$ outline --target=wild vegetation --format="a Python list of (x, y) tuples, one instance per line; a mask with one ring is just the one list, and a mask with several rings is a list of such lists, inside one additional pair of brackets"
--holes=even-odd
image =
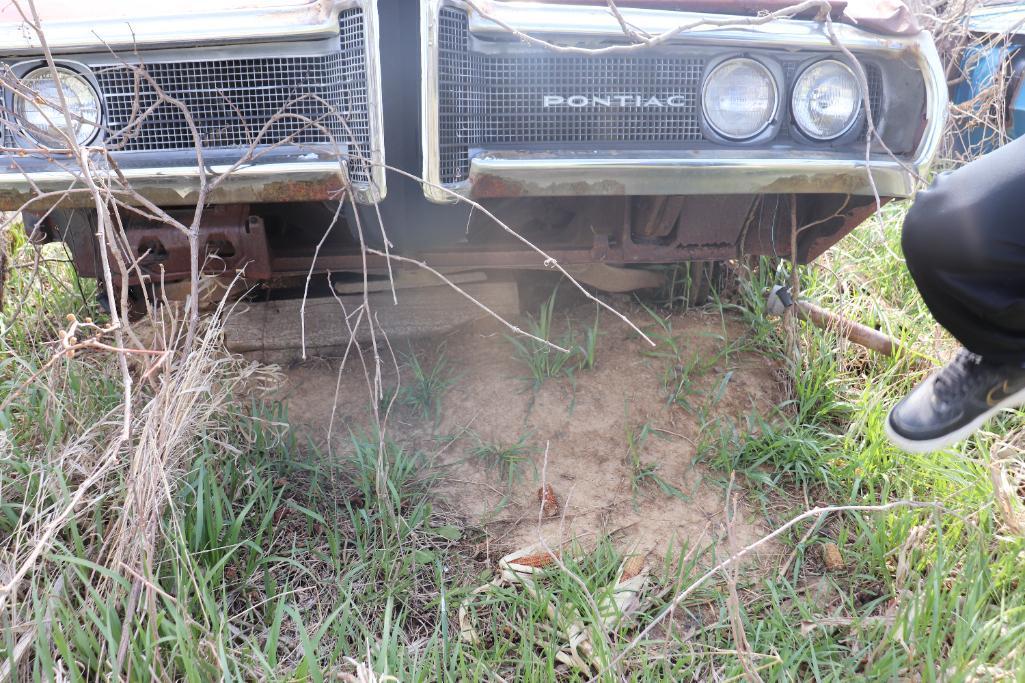
[[(1018, 495), (1025, 470), (1015, 445), (1018, 415), (1009, 414), (959, 448), (924, 457), (900, 453), (885, 441), (881, 426), (887, 407), (951, 349), (915, 295), (898, 254), (902, 206), (893, 206), (800, 276), (805, 295), (898, 336), (907, 351), (893, 359), (874, 356), (816, 328), (802, 327), (800, 361), (789, 360), (782, 325), (763, 314), (763, 293), (781, 275), (774, 263), (737, 264), (739, 288), (710, 305), (744, 321), (750, 332), (735, 343), (788, 363), (789, 400), (740, 424), (716, 418), (715, 396), (680, 390), (687, 375), (722, 372), (713, 363), (679, 360), (671, 345), (674, 311), (653, 300), (647, 304), (663, 335), (654, 358), (667, 367), (667, 383), (650, 387), (683, 411), (703, 411), (702, 461), (762, 501), (762, 513), (772, 528), (818, 505), (879, 505), (909, 500), (925, 506), (815, 516), (787, 531), (776, 571), (717, 575), (695, 587), (639, 644), (630, 641), (714, 562), (715, 548), (684, 548), (656, 563), (636, 614), (591, 638), (601, 670), (577, 671), (555, 659), (561, 645), (548, 608), (571, 609), (588, 625), (624, 558), (607, 539), (583, 554), (564, 549), (564, 571), (548, 572), (532, 594), (505, 587), (468, 600), (480, 637), (473, 644), (460, 638), (459, 607), (496, 569), (477, 554), (481, 530), (462, 526), (431, 505), (437, 467), (427, 455), (379, 438), (372, 425), (350, 425), (352, 447), (331, 457), (294, 435), (280, 406), (259, 393), (267, 372), (210, 347), (187, 364), (134, 385), (135, 419), (160, 431), (131, 445), (135, 460), (109, 461), (110, 445), (120, 432), (121, 382), (109, 352), (91, 348), (53, 360), (69, 318), (101, 321), (90, 282), (77, 280), (58, 245), (38, 251), (19, 237), (14, 243), (4, 304), (0, 476), (3, 658), (31, 678), (81, 680), (98, 677), (188, 679), (507, 680), (666, 679), (830, 679), (854, 675), (870, 680), (1013, 680), (1025, 667), (1025, 527)], [(408, 415), (431, 426), (447, 386), (460, 381), (443, 356), (433, 366), (409, 359)], [(525, 475), (533, 453), (523, 435), (510, 434), (504, 443), (486, 443), (468, 432), (481, 461), (507, 478)], [(638, 442), (655, 436), (641, 423), (623, 438), (623, 455), (637, 460), (637, 496), (672, 496), (658, 480), (658, 465), (639, 457)], [(147, 575), (135, 576), (121, 558), (143, 552)], [(205, 392), (201, 401), (183, 402), (177, 390), (187, 386)], [(149, 518), (158, 526), (150, 544), (135, 532)], [(28, 553), (41, 552), (26, 575), (15, 575)], [(146, 505), (139, 494), (160, 498), (166, 492), (166, 505)], [(141, 580), (155, 598), (139, 602)], [(842, 559), (825, 568), (832, 551)]]
[[(674, 268), (665, 291), (642, 299), (655, 347), (637, 350), (638, 360), (661, 368), (649, 390), (673, 410), (697, 417), (699, 462), (723, 483), (723, 509), (743, 489), (780, 545), (773, 566), (756, 571), (739, 562), (709, 573), (732, 549), (697, 542), (648, 559), (648, 581), (626, 619), (610, 606), (632, 560), (608, 537), (558, 549), (528, 589), (508, 581), (477, 591), (501, 573), (487, 553), (488, 531), (450, 514), (434, 495), (445, 472), (428, 445), (394, 441), (387, 420), (395, 414), (442, 442), (465, 441), (474, 459), (506, 486), (535, 475), (544, 454), (523, 431), (486, 439), (470, 428), (449, 436), (435, 433), (449, 393), (464, 378), (446, 350), (429, 359), (412, 350), (402, 360), (400, 387), (373, 386), (365, 398), (377, 419), (343, 425), (350, 438), (344, 447), (307, 441), (269, 389), (277, 384), (276, 370), (229, 355), (220, 347), (218, 329), (229, 310), (217, 310), (192, 329), (173, 306), (160, 307), (149, 324), (128, 334), (134, 354), (113, 345), (108, 319), (97, 306), (97, 283), (77, 278), (61, 245), (31, 245), (12, 222), (3, 234), (0, 321), (0, 679), (63, 680), (555, 680), (1022, 680), (1025, 669), (1025, 481), (1020, 414), (1007, 414), (959, 447), (928, 456), (901, 454), (882, 435), (886, 410), (953, 349), (915, 294), (900, 257), (899, 236), (904, 204), (893, 204), (798, 276), (803, 296), (900, 338), (903, 351), (893, 358), (874, 356), (829, 332), (801, 325), (795, 356), (784, 324), (765, 315), (764, 291), (790, 277), (788, 265), (767, 260), (731, 264), (734, 277), (704, 310), (748, 330), (714, 357), (694, 355), (679, 339), (691, 271)], [(536, 337), (501, 340), (520, 368), (505, 379), (527, 393), (563, 381), (571, 403), (575, 379), (602, 367), (602, 353), (613, 343), (611, 315), (564, 322), (557, 289), (524, 328)], [(782, 401), (733, 420), (716, 410), (730, 377), (733, 353), (757, 351), (781, 369)], [(624, 405), (630, 426), (619, 435), (634, 501), (683, 496), (644, 449), (660, 432)], [(951, 54), (963, 48), (962, 7), (932, 18)], [(567, 622), (590, 645), (584, 668), (562, 658)]]

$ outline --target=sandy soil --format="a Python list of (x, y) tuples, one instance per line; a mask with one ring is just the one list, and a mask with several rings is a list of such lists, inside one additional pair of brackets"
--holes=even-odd
[[(702, 462), (703, 423), (728, 416), (741, 426), (751, 412), (765, 413), (779, 398), (774, 364), (750, 352), (722, 355), (722, 350), (747, 332), (742, 323), (712, 313), (692, 312), (672, 316), (673, 331), (686, 361), (695, 355), (716, 360), (695, 381), (691, 410), (667, 403), (661, 377), (671, 361), (645, 355), (646, 344), (624, 326), (603, 315), (596, 368), (577, 373), (574, 379), (547, 380), (536, 392), (524, 378), (527, 373), (498, 325), (486, 320), (440, 338), (419, 340), (412, 349), (428, 367), (443, 351), (457, 380), (444, 397), (442, 415), (436, 427), (404, 407), (396, 407), (389, 423), (390, 438), (426, 453), (443, 467), (436, 491), (437, 503), (486, 531), (488, 556), (537, 543), (539, 532), (552, 546), (574, 539), (587, 546), (605, 533), (624, 551), (649, 554), (652, 559), (683, 547), (725, 541), (726, 476)], [(362, 366), (354, 361), (339, 376), (337, 360), (321, 359), (286, 368), (287, 382), (283, 392), (293, 418), (320, 444), (331, 443), (332, 457), (342, 457), (348, 440), (348, 428), (368, 425), (369, 397)], [(519, 467), (519, 481), (510, 483), (472, 452), (479, 442), (513, 444), (523, 436), (533, 450)], [(656, 474), (679, 492), (670, 495), (651, 483), (634, 489), (627, 432), (639, 433), (646, 425), (650, 434), (637, 450), (641, 463), (657, 466)], [(768, 531), (741, 491), (733, 543), (746, 544)], [(551, 485), (559, 504), (558, 514), (539, 522), (538, 493), (543, 484)], [(556, 314), (563, 325), (567, 319), (579, 330), (594, 318), (594, 305), (580, 305)], [(651, 320), (641, 309), (627, 305), (627, 312), (634, 321)]]

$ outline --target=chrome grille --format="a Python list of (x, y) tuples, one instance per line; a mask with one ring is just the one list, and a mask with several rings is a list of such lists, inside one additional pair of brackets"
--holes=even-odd
[[(688, 57), (587, 57), (541, 53), (517, 56), (498, 56), (468, 52), (466, 13), (442, 8), (439, 19), (439, 83), (441, 180), (447, 184), (465, 179), (469, 169), (469, 150), (475, 147), (526, 144), (579, 144), (613, 147), (618, 143), (652, 143), (667, 144), (697, 141), (702, 139), (698, 109), (698, 96), (705, 59)], [(543, 97), (549, 93), (569, 97), (583, 90), (594, 97), (615, 97), (628, 94), (662, 98), (677, 96), (682, 106), (653, 109), (640, 106), (543, 106)]]
[(349, 175), (353, 182), (361, 184), (369, 184), (371, 172), (370, 161), (370, 128), (369, 97), (367, 76), (368, 66), (366, 58), (364, 17), (362, 9), (354, 8), (340, 12), (340, 44), (342, 60), (342, 79), (346, 96), (345, 116), (346, 130), (343, 139), (352, 140), (349, 165)]
[(320, 56), (250, 58), (137, 64), (135, 68), (124, 64), (101, 65), (94, 71), (105, 102), (108, 130), (106, 146), (115, 151), (161, 151), (194, 149), (195, 141), (184, 110), (160, 97), (160, 92), (181, 102), (192, 117), (203, 149), (246, 149), (253, 145), (350, 146), (350, 176), (355, 184), (369, 182), (369, 168), (359, 160), (369, 158), (370, 133), (362, 9), (345, 10), (340, 16), (340, 51)]
[[(539, 52), (523, 54), (486, 54), (472, 49), (466, 12), (450, 8), (441, 8), (438, 23), (439, 67), (439, 154), (441, 183), (454, 183), (467, 179), (474, 148), (519, 148), (534, 146), (572, 148), (575, 144), (589, 150), (692, 148), (705, 140), (701, 129), (700, 90), (704, 70), (712, 55), (692, 50), (683, 55), (644, 55), (586, 56)], [(614, 98), (625, 95), (659, 98), (660, 102), (673, 95), (682, 106), (665, 107), (593, 105), (593, 98)], [(882, 111), (882, 77), (879, 67), (866, 63), (871, 105), (877, 120)], [(544, 107), (544, 95), (585, 95), (591, 98), (586, 106)], [(798, 65), (807, 55), (781, 53), (788, 91)], [(788, 125), (784, 124), (780, 136), (789, 137)]]
[[(882, 107), (883, 87), (881, 70), (875, 64), (865, 64), (864, 66), (869, 92), (869, 104), (873, 119), (873, 123), (877, 128), (879, 124), (879, 119), (882, 113)], [(863, 139), (867, 136), (867, 121), (862, 135)]]

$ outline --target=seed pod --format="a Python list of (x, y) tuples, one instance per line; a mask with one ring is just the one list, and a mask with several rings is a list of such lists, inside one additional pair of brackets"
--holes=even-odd
[(644, 568), (644, 556), (640, 555), (634, 555), (623, 562), (621, 581), (627, 581), (639, 575)]
[(541, 554), (529, 555), (509, 560), (509, 563), (524, 566), (536, 568), (543, 568), (555, 562), (555, 557), (548, 553), (539, 553)]
[(537, 491), (537, 499), (541, 507), (542, 516), (549, 518), (560, 515), (561, 508), (560, 504), (553, 488), (551, 485), (546, 485)]
[(834, 543), (829, 542), (822, 545), (822, 558), (825, 568), (829, 571), (837, 571), (846, 568), (839, 547)]

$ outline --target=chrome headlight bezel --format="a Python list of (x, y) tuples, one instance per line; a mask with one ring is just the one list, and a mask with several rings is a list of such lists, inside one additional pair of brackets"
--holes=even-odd
[[(794, 78), (790, 95), (790, 114), (795, 130), (810, 141), (817, 143), (825, 143), (837, 141), (849, 136), (858, 124), (864, 120), (864, 95), (861, 84), (854, 71), (845, 61), (835, 57), (826, 57), (821, 59), (817, 59), (802, 66)], [(807, 105), (810, 101), (798, 97), (798, 92), (803, 81), (813, 69), (829, 65), (838, 66), (848, 74), (853, 81), (855, 90), (854, 106), (842, 129), (827, 135), (818, 135), (811, 131), (800, 119), (798, 113), (803, 105)]]
[[(63, 136), (49, 136), (26, 120), (26, 106), (39, 106), (29, 98), (30, 92), (37, 92), (30, 80), (33, 76), (38, 76), (40, 80), (52, 78), (53, 70), (46, 62), (35, 61), (11, 66), (11, 71), (19, 84), (18, 89), (10, 94), (8, 107), (19, 144), (29, 149), (63, 150), (68, 148)], [(60, 61), (55, 64), (58, 78), (72, 80), (87, 93), (91, 96), (96, 118), (85, 118), (85, 134), (76, 136), (78, 145), (88, 145), (96, 141), (101, 135), (105, 118), (104, 102), (96, 81), (88, 67), (77, 63)], [(52, 108), (56, 109), (61, 105), (55, 101)], [(62, 112), (57, 114), (63, 116)]]
[[(783, 103), (781, 95), (781, 76), (778, 72), (778, 65), (766, 62), (744, 54), (738, 54), (725, 57), (711, 65), (701, 81), (701, 119), (704, 126), (717, 137), (726, 142), (739, 143), (755, 141), (776, 128)], [(758, 128), (742, 134), (735, 134), (725, 130), (709, 115), (709, 88), (717, 74), (726, 68), (737, 64), (744, 64), (752, 66), (764, 76), (770, 88), (773, 102), (771, 109)]]

